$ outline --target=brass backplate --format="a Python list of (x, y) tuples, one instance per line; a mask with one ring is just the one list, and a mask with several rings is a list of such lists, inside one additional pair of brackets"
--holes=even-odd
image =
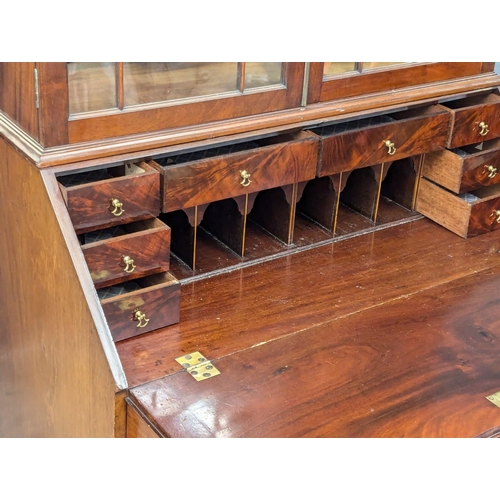
[(216, 367), (199, 352), (195, 352), (181, 357), (175, 358), (175, 359), (195, 380), (199, 381), (214, 377), (220, 374)]
[(486, 397), (488, 400), (497, 406), (500, 407), (500, 392), (498, 392)]

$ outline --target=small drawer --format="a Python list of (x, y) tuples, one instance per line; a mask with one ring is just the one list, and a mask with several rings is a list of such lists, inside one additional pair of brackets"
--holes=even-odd
[(443, 103), (443, 106), (450, 110), (453, 116), (453, 125), (448, 148), (454, 148), (500, 137), (500, 96), (493, 94), (486, 94), (488, 95), (476, 96)]
[(177, 323), (179, 319), (180, 303), (180, 283), (169, 273), (161, 273), (155, 275), (98, 290), (98, 295), (101, 300), (101, 304), (114, 340), (118, 341), (126, 339)]
[(314, 134), (307, 132), (279, 136), (242, 143), (156, 159), (156, 163), (163, 173), (163, 211), (168, 212), (200, 205), (208, 203), (314, 178), (316, 169), (318, 150), (318, 139)]
[(143, 162), (138, 165), (125, 165), (69, 174), (58, 177), (58, 181), (76, 232), (80, 233), (158, 216), (160, 211), (160, 175), (157, 170)]
[(468, 146), (435, 152), (426, 155), (422, 173), (423, 176), (456, 193), (460, 193), (499, 183), (500, 179), (500, 139), (495, 139), (475, 146)]
[(500, 185), (494, 185), (460, 195), (454, 194), (428, 180), (422, 178), (420, 182), (419, 191), (417, 199), (416, 210), (427, 217), (457, 234), (465, 238), (479, 235), (500, 229)]
[(170, 228), (158, 219), (149, 219), (124, 225), (116, 226), (81, 235), (79, 239), (83, 240), (82, 250), (96, 288), (102, 288), (126, 281), (169, 270), (170, 248)]
[(450, 113), (440, 106), (436, 105), (368, 118), (311, 129), (320, 139), (320, 155), (318, 165), (318, 176), (325, 176), (392, 161), (427, 152), (443, 149), (446, 145), (450, 128)]

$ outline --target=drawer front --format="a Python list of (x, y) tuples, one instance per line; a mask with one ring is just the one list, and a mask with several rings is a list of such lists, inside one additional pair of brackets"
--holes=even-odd
[(471, 208), (471, 212), (467, 234), (468, 237), (471, 237), (490, 232), (500, 229), (500, 192), (497, 197), (473, 204)]
[(147, 229), (133, 233), (99, 242), (83, 245), (82, 250), (96, 288), (101, 288), (164, 271), (168, 271), (170, 254), (170, 228), (158, 220), (154, 219), (158, 227), (154, 229)]
[[(452, 148), (475, 143), (500, 137), (500, 97), (497, 102), (492, 102), (487, 104), (474, 106), (463, 109), (454, 110), (454, 117), (453, 128), (450, 142), (448, 147)], [(494, 96), (496, 101), (497, 96)]]
[(465, 238), (483, 234), (500, 229), (500, 186), (493, 186), (476, 191), (472, 195), (485, 191), (473, 201), (467, 202), (463, 197), (471, 195), (456, 195), (439, 186), (425, 179), (421, 179), (419, 189), (416, 206), (416, 210), (444, 227)]
[(500, 146), (487, 151), (471, 154), (463, 157), (452, 151), (446, 150), (433, 153), (426, 155), (422, 174), (423, 176), (456, 193), (463, 193), (486, 186), (494, 185), (500, 182)]
[(180, 299), (180, 283), (167, 273), (168, 278), (164, 283), (152, 286), (139, 291), (132, 292), (113, 298), (101, 300), (101, 304), (114, 340), (118, 341), (123, 340), (174, 324), (179, 321)]
[[(69, 213), (76, 232), (81, 233), (87, 231), (126, 223), (137, 220), (158, 216), (160, 211), (160, 173), (151, 169), (143, 174), (116, 178), (110, 180), (66, 188), (64, 193)], [(118, 200), (114, 205), (112, 200)]]
[(239, 153), (163, 168), (164, 195), (163, 202), (163, 211), (166, 212), (191, 207), (276, 187), (292, 184), (299, 181), (312, 179), (315, 175), (318, 152), (318, 141), (315, 135), (303, 132), (304, 139), (274, 144)]
[(433, 116), (425, 116), (400, 120), (390, 123), (322, 138), (320, 149), (320, 160), (318, 166), (318, 176), (330, 175), (354, 169), (378, 164), (441, 149), (446, 146), (450, 124), (450, 114), (444, 111)]

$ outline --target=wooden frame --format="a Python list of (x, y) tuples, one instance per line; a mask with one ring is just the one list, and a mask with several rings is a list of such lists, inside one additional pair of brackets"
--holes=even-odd
[(494, 63), (469, 62), (446, 63), (442, 62), (434, 63), (427, 63), (409, 64), (402, 66), (390, 66), (359, 73), (351, 72), (323, 79), (323, 62), (310, 63), (310, 71), (308, 93), (308, 104), (352, 97), (380, 92), (388, 92), (405, 87), (409, 87), (465, 77), (493, 71)]
[[(67, 69), (65, 63), (36, 63), (40, 73), (41, 105), (41, 142), (44, 147), (90, 141), (147, 132), (155, 132), (160, 130), (178, 128), (278, 111), (300, 107), (304, 74), (304, 63), (284, 63), (283, 80), (286, 87), (259, 91), (250, 91), (242, 95), (232, 95), (224, 98), (200, 100), (188, 103), (175, 101), (108, 111), (92, 115), (69, 116), (67, 81)], [(123, 96), (118, 92), (118, 105), (123, 106)], [(42, 132), (51, 130), (51, 137)]]

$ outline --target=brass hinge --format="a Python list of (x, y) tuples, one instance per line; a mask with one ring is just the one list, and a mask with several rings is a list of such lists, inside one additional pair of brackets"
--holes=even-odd
[(488, 400), (497, 406), (500, 407), (500, 392), (496, 392), (498, 393), (495, 393), (486, 397)]
[(214, 377), (220, 374), (216, 367), (199, 352), (194, 352), (174, 359), (196, 380), (199, 381)]
[(38, 110), (39, 107), (39, 92), (38, 73), (37, 68), (34, 68), (34, 76), (35, 96), (35, 105)]

